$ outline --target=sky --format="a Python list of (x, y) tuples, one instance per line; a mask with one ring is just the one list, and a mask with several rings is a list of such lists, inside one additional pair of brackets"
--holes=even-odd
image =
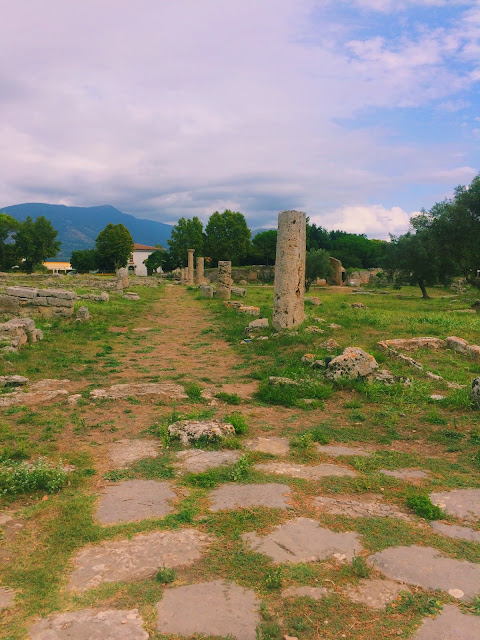
[(134, 0), (0, 0), (0, 206), (31, 202), (87, 206), (109, 204), (136, 216), (173, 224), (181, 217), (199, 216), (204, 223), (213, 211), (231, 209), (244, 213), (250, 228), (275, 227), (279, 210), (304, 210), (315, 224), (383, 239), (406, 232), (412, 214), (452, 195), (456, 184), (469, 184), (480, 170), (480, 0)]

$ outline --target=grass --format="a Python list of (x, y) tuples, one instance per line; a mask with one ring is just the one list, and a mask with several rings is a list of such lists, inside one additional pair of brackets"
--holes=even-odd
[[(424, 616), (435, 615), (450, 598), (447, 594), (422, 589), (403, 594), (379, 616), (347, 599), (344, 589), (372, 575), (367, 556), (391, 546), (419, 545), (433, 547), (448, 557), (480, 563), (480, 545), (435, 534), (424, 520), (445, 515), (429, 499), (430, 492), (480, 486), (480, 445), (479, 412), (468, 403), (468, 388), (479, 364), (449, 350), (412, 354), (425, 368), (467, 388), (455, 391), (377, 350), (377, 341), (390, 337), (459, 335), (474, 343), (480, 333), (477, 315), (448, 313), (449, 309), (467, 307), (474, 291), (452, 300), (447, 290), (435, 289), (431, 301), (422, 301), (414, 288), (362, 298), (368, 310), (352, 310), (350, 293), (321, 290), (322, 308), (308, 307), (306, 326), (313, 324), (313, 316), (325, 317), (324, 334), (266, 332), (270, 339), (241, 344), (250, 318), (226, 309), (220, 301), (200, 299), (182, 289), (171, 298), (169, 311), (187, 318), (189, 309), (205, 310), (205, 319), (197, 312), (197, 326), (183, 328), (177, 353), (186, 359), (193, 348), (197, 369), (164, 354), (167, 329), (146, 334), (132, 331), (147, 317), (162, 317), (164, 290), (143, 288), (136, 304), (112, 295), (110, 304), (87, 302), (93, 319), (83, 326), (72, 321), (38, 320), (46, 339), (0, 361), (4, 373), (26, 374), (33, 381), (48, 378), (68, 378), (83, 400), (73, 407), (62, 398), (53, 404), (0, 408), (0, 468), (32, 468), (41, 457), (47, 470), (61, 470), (60, 461), (75, 468), (50, 487), (37, 471), (31, 485), (22, 483), (2, 502), (23, 524), (14, 538), (5, 526), (4, 543), (14, 561), (0, 569), (1, 584), (19, 590), (18, 605), (0, 619), (0, 637), (16, 640), (26, 637), (33, 620), (60, 611), (93, 608), (140, 609), (149, 636), (155, 637), (155, 607), (165, 587), (227, 578), (255, 592), (262, 604), (258, 638), (281, 639), (285, 634), (305, 640), (335, 640), (345, 633), (353, 640), (412, 636)], [(64, 588), (76, 553), (87, 545), (132, 538), (136, 534), (193, 527), (208, 535), (210, 542), (195, 565), (171, 570), (167, 565), (143, 580), (105, 584), (77, 595)], [(321, 526), (337, 532), (356, 532), (361, 546), (352, 561), (340, 564), (332, 559), (279, 566), (247, 545), (242, 535), (255, 531), (261, 538), (281, 524), (296, 516), (316, 519)], [(116, 483), (133, 477), (169, 482), (179, 497), (173, 512), (162, 518), (102, 527), (94, 519), (97, 491), (105, 479)], [(170, 439), (167, 426), (180, 419), (222, 419), (234, 425), (235, 436), (226, 440), (199, 444), (208, 450), (233, 448), (240, 451), (238, 462), (198, 473), (185, 473), (173, 464), (181, 442)], [(411, 384), (326, 383), (321, 369), (314, 370), (300, 359), (309, 352), (319, 359), (342, 352), (346, 346), (359, 346), (375, 356), (381, 367), (412, 380)], [(209, 492), (222, 484), (276, 482), (290, 485), (289, 510), (259, 507), (211, 512)], [(189, 396), (175, 405), (132, 396), (118, 401), (91, 402), (89, 390), (131, 380), (159, 382), (177, 379)], [(411, 511), (411, 521), (330, 514), (314, 507), (311, 500), (318, 495), (357, 498), (373, 493), (382, 496), (384, 503)], [(328, 477), (314, 481), (268, 476), (255, 470), (256, 462), (280, 459), (301, 464), (337, 463), (357, 472), (355, 477)], [(139, 460), (122, 469), (112, 469), (104, 453), (113, 440), (143, 437), (157, 441), (158, 457)], [(284, 436), (290, 441), (290, 452), (283, 457), (243, 449), (246, 437)], [(317, 451), (316, 444), (352, 443), (372, 450), (372, 456), (329, 459)], [(271, 321), (272, 288), (248, 286), (248, 301)], [(330, 591), (322, 600), (280, 597), (281, 589), (302, 585), (324, 587)], [(416, 485), (381, 474), (381, 469), (420, 468), (430, 473)], [(258, 395), (253, 400), (221, 391), (221, 385), (241, 383), (246, 379), (258, 381)], [(200, 396), (205, 385), (217, 387), (216, 404), (210, 405)], [(228, 366), (218, 362), (215, 347), (228, 351), (222, 339), (230, 343)], [(291, 377), (298, 385), (269, 385), (269, 376)], [(333, 337), (341, 347), (330, 353), (321, 344)], [(447, 399), (434, 404), (431, 393), (442, 393)], [(127, 333), (111, 333), (111, 326), (126, 327)], [(325, 326), (334, 321), (342, 326), (336, 332)], [(478, 601), (467, 606), (478, 614)], [(463, 524), (460, 520), (447, 516), (450, 523)]]

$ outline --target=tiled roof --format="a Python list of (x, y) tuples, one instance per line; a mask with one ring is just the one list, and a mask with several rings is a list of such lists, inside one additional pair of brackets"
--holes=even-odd
[(159, 249), (160, 247), (149, 246), (144, 244), (134, 243), (134, 251), (155, 251)]

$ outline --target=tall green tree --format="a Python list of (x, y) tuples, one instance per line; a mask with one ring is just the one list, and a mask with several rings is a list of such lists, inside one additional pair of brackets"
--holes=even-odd
[(58, 253), (62, 244), (56, 240), (58, 233), (54, 228), (49, 220), (43, 216), (37, 217), (34, 222), (31, 217), (27, 216), (26, 220), (20, 225), (14, 235), (17, 254), (23, 261), (23, 267), (27, 272), (31, 272), (35, 266), (41, 265), (46, 259), (55, 257)]
[(307, 292), (310, 288), (311, 284), (318, 278), (323, 278), (327, 279), (331, 275), (332, 269), (329, 259), (329, 254), (326, 250), (320, 249), (312, 249), (306, 252), (305, 279), (305, 288)]
[(428, 299), (427, 286), (432, 286), (439, 283), (447, 285), (455, 273), (455, 264), (443, 259), (441, 250), (433, 233), (428, 229), (421, 229), (414, 232), (410, 231), (399, 237), (392, 237), (390, 251), (388, 258), (389, 267), (394, 269), (401, 278), (413, 285), (418, 285), (422, 293), (423, 298)]
[(277, 230), (267, 230), (256, 234), (252, 240), (252, 255), (262, 261), (267, 265), (271, 264), (275, 264), (276, 254)]
[(147, 271), (149, 275), (156, 271), (159, 267), (163, 267), (167, 259), (167, 252), (163, 249), (158, 249), (150, 254), (144, 262), (145, 266), (147, 267)]
[(427, 230), (435, 237), (444, 262), (448, 261), (457, 265), (457, 274), (465, 276), (468, 281), (474, 284), (478, 284), (477, 271), (480, 267), (480, 175), (477, 175), (469, 186), (456, 186), (454, 197), (435, 204), (429, 211), (423, 210), (421, 214), (412, 220), (412, 224), (416, 230)]
[(71, 267), (79, 273), (87, 273), (91, 271), (94, 271), (99, 268), (99, 259), (98, 250), (91, 248), (93, 249), (77, 250), (72, 252), (70, 259)]
[(234, 212), (230, 210), (226, 210), (221, 214), (218, 212), (213, 213), (210, 217), (205, 230), (205, 253), (211, 258), (214, 265), (220, 260), (230, 260), (234, 266), (240, 264), (243, 258), (247, 256), (251, 245), (250, 241), (251, 233), (248, 227), (244, 216), (239, 212)]
[(174, 268), (185, 266), (187, 263), (188, 249), (195, 249), (196, 256), (203, 256), (204, 244), (203, 225), (199, 218), (195, 216), (191, 220), (184, 217), (180, 218), (177, 224), (173, 227), (170, 238), (168, 240), (170, 261)]
[(107, 270), (113, 270), (126, 266), (130, 255), (133, 251), (134, 247), (134, 243), (131, 235), (127, 228), (122, 224), (117, 224), (109, 223), (99, 234), (96, 239), (96, 248), (98, 256), (100, 268)]
[(0, 270), (7, 270), (16, 264), (16, 247), (12, 238), (13, 233), (20, 227), (20, 223), (12, 217), (6, 214), (0, 213)]

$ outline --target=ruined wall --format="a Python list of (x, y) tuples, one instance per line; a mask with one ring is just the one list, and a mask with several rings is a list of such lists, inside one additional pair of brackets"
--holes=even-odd
[(27, 308), (28, 312), (36, 311), (45, 316), (59, 316), (68, 317), (73, 315), (75, 300), (78, 298), (75, 292), (62, 289), (43, 289), (32, 287), (11, 286), (6, 288), (5, 292), (0, 295), (0, 313), (13, 312), (20, 313), (23, 308)]
[[(252, 283), (272, 283), (274, 279), (275, 266), (255, 265), (254, 266), (236, 267), (232, 267), (232, 278), (236, 284), (243, 280)], [(209, 268), (205, 270), (205, 277), (209, 279), (209, 281), (215, 283), (218, 279), (218, 268)]]

